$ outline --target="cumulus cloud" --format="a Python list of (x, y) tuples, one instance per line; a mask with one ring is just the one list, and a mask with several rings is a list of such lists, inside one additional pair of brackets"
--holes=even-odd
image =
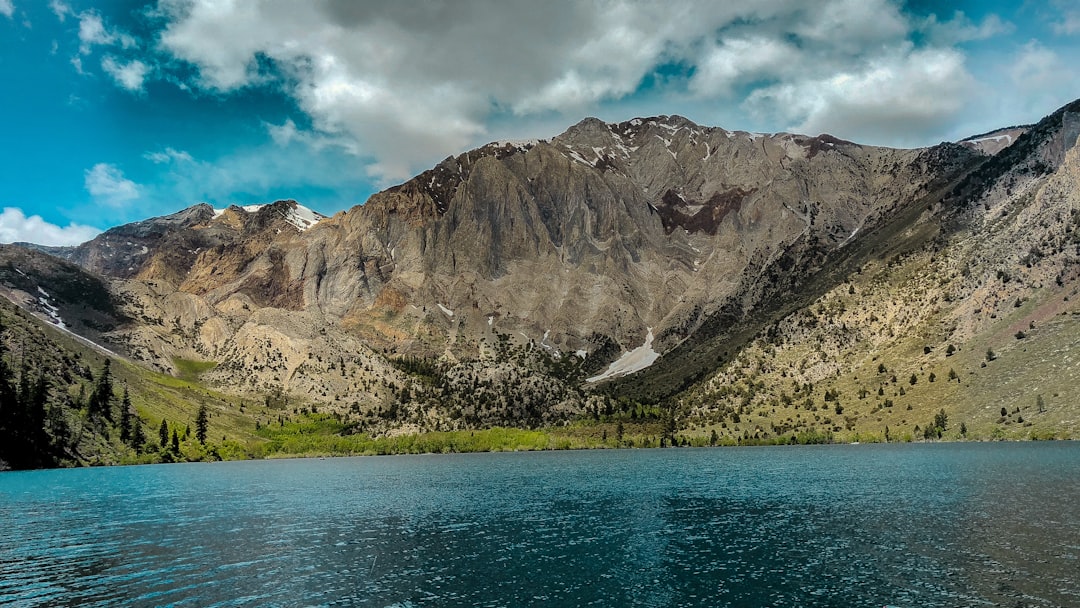
[(49, 5), (50, 10), (55, 14), (60, 22), (64, 22), (68, 15), (73, 15), (74, 13), (69, 5), (61, 0), (50, 0)]
[(802, 51), (788, 41), (755, 36), (746, 38), (734, 38), (723, 40), (710, 48), (703, 56), (689, 85), (692, 92), (702, 96), (729, 96), (735, 93), (736, 86), (768, 78), (778, 78), (796, 68)]
[(305, 130), (298, 128), (294, 121), (290, 118), (280, 125), (266, 123), (265, 126), (273, 142), (280, 147), (286, 147), (299, 143), (314, 151), (321, 151), (328, 148), (336, 148), (354, 155), (360, 154), (354, 142), (348, 138)]
[(111, 56), (105, 56), (102, 60), (102, 69), (121, 87), (131, 92), (139, 92), (143, 90), (143, 83), (150, 70), (149, 66), (139, 60), (133, 60), (127, 63), (122, 63)]
[(14, 14), (14, 6), (11, 0), (0, 0), (0, 15), (4, 15), (8, 18), (12, 18)]
[(140, 197), (140, 187), (134, 182), (124, 177), (123, 172), (115, 166), (105, 163), (98, 163), (85, 172), (85, 188), (97, 202), (114, 207), (121, 207)]
[(679, 2), (657, 5), (646, 3), (569, 3), (556, 10), (546, 4), (520, 0), (492, 4), (478, 0), (430, 3), (421, 7), (399, 2), (321, 2), (311, 11), (286, 3), (252, 2), (224, 4), (200, 1), (165, 0), (160, 5), (169, 22), (160, 38), (161, 49), (198, 67), (200, 86), (221, 93), (274, 81), (268, 63), (283, 72), (288, 90), (319, 132), (349, 136), (360, 153), (377, 158), (369, 168), (376, 177), (394, 179), (409, 176), (419, 163), (454, 153), (485, 138), (489, 119), (496, 114), (527, 116), (555, 112), (585, 112), (597, 103), (631, 94), (658, 63), (688, 50), (683, 42), (699, 39), (725, 23), (774, 11), (791, 1), (773, 0), (747, 9)]
[[(85, 55), (90, 53), (95, 45), (105, 46), (118, 45), (124, 48), (130, 48), (136, 45), (135, 39), (129, 34), (108, 28), (100, 14), (92, 10), (88, 10), (79, 13), (79, 26), (78, 37), (80, 41), (80, 53)], [(60, 3), (52, 7), (54, 11), (62, 21), (64, 15), (71, 12), (70, 8)]]
[(71, 223), (65, 228), (48, 222), (38, 215), (26, 216), (22, 210), (18, 208), (6, 207), (0, 214), (0, 242), (6, 243), (21, 242), (26, 242), (49, 246), (65, 246), (78, 245), (95, 237), (100, 233), (98, 229), (88, 226)]
[[(259, 0), (223, 3), (210, 0), (160, 0), (158, 10), (165, 27), (157, 38), (158, 50), (195, 68), (192, 87), (226, 96), (249, 87), (278, 87), (291, 97), (310, 120), (312, 136), (304, 140), (294, 126), (272, 133), (291, 142), (342, 145), (364, 158), (371, 174), (382, 181), (405, 178), (432, 161), (490, 139), (490, 125), (501, 119), (545, 121), (557, 114), (570, 123), (604, 105), (644, 94), (731, 104), (750, 96), (799, 125), (832, 125), (843, 112), (867, 111), (849, 122), (861, 128), (880, 117), (887, 103), (911, 102), (897, 112), (918, 120), (911, 130), (894, 118), (870, 132), (892, 143), (912, 131), (921, 132), (957, 108), (966, 95), (957, 85), (940, 81), (939, 72), (963, 84), (971, 81), (961, 54), (951, 45), (996, 35), (1010, 27), (993, 15), (976, 24), (960, 12), (943, 22), (935, 18), (915, 23), (894, 0), (824, 0), (811, 6), (797, 0), (762, 0), (736, 3), (675, 0), (661, 4), (620, 0), (552, 5), (531, 0), (429, 2), (422, 6), (390, 0), (355, 2), (328, 0), (305, 4)], [(887, 102), (867, 98), (856, 104), (835, 93), (848, 81), (886, 86)], [(786, 112), (768, 101), (807, 92), (810, 100), (796, 99), (797, 112)], [(652, 87), (662, 66), (678, 66), (683, 73), (658, 89)], [(915, 60), (944, 60), (944, 65), (919, 68)], [(910, 42), (919, 30), (925, 40), (916, 51)], [(933, 95), (918, 86), (948, 84)], [(917, 81), (907, 87), (898, 79), (912, 75)], [(855, 137), (869, 133), (848, 128)]]
[(100, 15), (91, 11), (87, 11), (82, 14), (80, 18), (78, 36), (81, 43), (81, 52), (88, 55), (93, 45), (108, 45), (113, 43), (115, 36), (106, 30), (102, 19)]
[(820, 78), (807, 78), (755, 90), (746, 103), (750, 111), (777, 117), (788, 122), (791, 130), (810, 134), (829, 133), (845, 138), (872, 137), (913, 144), (942, 133), (954, 115), (962, 111), (965, 103), (975, 92), (974, 82), (964, 68), (964, 56), (955, 50), (913, 50), (909, 45), (895, 50), (893, 54), (875, 59), (855, 69)]

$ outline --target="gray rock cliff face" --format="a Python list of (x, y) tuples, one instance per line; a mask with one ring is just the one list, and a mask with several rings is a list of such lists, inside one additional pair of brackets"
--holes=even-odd
[[(549, 142), (491, 145), (466, 153), (314, 228), (294, 266), (306, 270), (305, 305), (355, 325), (379, 325), (372, 319), (412, 315), (408, 306), (439, 311), (429, 322), (479, 335), (488, 327), (538, 340), (546, 333), (551, 344), (566, 353), (589, 347), (588, 337), (599, 332), (626, 348), (642, 343), (647, 327), (654, 327), (660, 348), (669, 348), (700, 317), (735, 295), (794, 244), (812, 241), (826, 251), (842, 248), (901, 203), (923, 196), (943, 174), (941, 162), (929, 163), (927, 150), (893, 150), (860, 146), (825, 136), (763, 135), (702, 128), (679, 117), (660, 117), (610, 125), (589, 118)], [(958, 148), (949, 150), (953, 165), (962, 165), (968, 152)], [(742, 304), (754, 307), (752, 295)]]

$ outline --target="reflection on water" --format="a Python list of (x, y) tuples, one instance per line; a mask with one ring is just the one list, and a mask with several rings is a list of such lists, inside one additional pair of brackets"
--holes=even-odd
[(842, 446), (429, 456), (176, 465), (2, 474), (0, 482), (0, 604), (19, 606), (296, 606), (550, 606), (1079, 606), (1080, 590), (1080, 444)]

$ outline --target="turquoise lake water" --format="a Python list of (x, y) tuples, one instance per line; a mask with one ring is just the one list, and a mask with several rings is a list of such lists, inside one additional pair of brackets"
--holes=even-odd
[(192, 464), (0, 473), (0, 606), (845, 606), (1080, 606), (1080, 443), (1059, 443), (830, 446), (597, 451), (410, 456)]

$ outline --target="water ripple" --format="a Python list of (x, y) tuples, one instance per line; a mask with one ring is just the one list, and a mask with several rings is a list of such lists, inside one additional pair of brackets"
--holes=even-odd
[(616, 606), (1059, 606), (1080, 605), (1080, 500), (1080, 446), (1063, 444), (931, 446), (845, 446), (763, 449), (672, 450), (430, 456), (180, 465), (0, 474), (0, 481), (0, 557), (0, 606), (510, 606), (533, 605)]

